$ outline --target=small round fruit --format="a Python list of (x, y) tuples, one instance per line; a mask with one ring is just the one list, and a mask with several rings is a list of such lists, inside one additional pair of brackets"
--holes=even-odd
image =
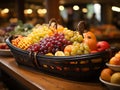
[(115, 84), (119, 84), (120, 86), (120, 72), (118, 72), (114, 73), (111, 77), (111, 81), (110, 82)]
[(64, 48), (64, 52), (71, 52), (73, 47), (73, 45), (68, 45)]
[(97, 42), (97, 50), (99, 51), (103, 51), (110, 48), (110, 44), (106, 41), (101, 41)]
[(101, 76), (100, 74), (101, 79), (105, 80), (106, 81), (110, 82), (111, 76), (113, 73), (113, 72), (110, 68), (106, 68), (101, 71)]
[(109, 62), (109, 64), (116, 65), (120, 65), (120, 59), (116, 57), (112, 57)]
[(70, 52), (66, 52), (68, 51), (64, 52), (65, 56), (70, 56)]
[(48, 53), (44, 55), (51, 56), (55, 56), (51, 53)]
[(65, 56), (64, 52), (62, 51), (57, 51), (55, 54), (55, 56)]
[(116, 52), (115, 57), (120, 59), (120, 53), (117, 53)]

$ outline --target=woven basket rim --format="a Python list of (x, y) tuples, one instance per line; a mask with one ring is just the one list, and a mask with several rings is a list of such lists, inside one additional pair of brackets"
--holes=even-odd
[[(50, 56), (37, 54), (37, 57), (45, 58), (49, 59), (50, 58), (51, 59), (52, 58), (57, 60), (62, 59), (66, 59), (73, 60), (74, 57), (74, 59), (78, 59), (82, 58), (80, 59), (84, 58), (85, 59), (97, 57), (103, 55), (105, 55), (105, 53), (109, 53), (110, 50), (116, 48), (114, 47), (109, 47), (111, 48), (100, 52), (93, 53), (80, 55), (70, 56)], [(26, 54), (29, 54), (30, 52), (26, 50), (23, 50), (14, 46), (15, 45), (12, 45), (11, 41), (13, 37), (14, 36), (9, 36), (6, 40), (6, 42), (10, 48), (11, 49), (12, 48), (18, 51), (22, 52)]]

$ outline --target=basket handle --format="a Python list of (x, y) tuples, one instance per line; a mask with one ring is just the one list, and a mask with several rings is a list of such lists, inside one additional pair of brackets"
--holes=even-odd
[(49, 22), (49, 28), (52, 24), (53, 23), (54, 23), (53, 27), (56, 29), (57, 29), (57, 20), (54, 18), (52, 18)]
[(82, 36), (83, 34), (83, 33), (88, 31), (87, 27), (86, 26), (86, 22), (84, 21), (79, 21), (77, 26), (76, 31), (78, 31)]
[(37, 68), (40, 68), (40, 66), (38, 62), (37, 57), (38, 52), (35, 52), (34, 55), (34, 62)]
[[(34, 54), (31, 50), (29, 53), (29, 58), (33, 58), (33, 61), (32, 61), (34, 65), (38, 68), (40, 68), (40, 65), (38, 64), (37, 57), (38, 52), (34, 52)], [(33, 57), (32, 55), (33, 53)]]

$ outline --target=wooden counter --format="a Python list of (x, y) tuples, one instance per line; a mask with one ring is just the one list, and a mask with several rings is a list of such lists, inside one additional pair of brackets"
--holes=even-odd
[(102, 84), (98, 82), (96, 83), (80, 82), (73, 81), (60, 78), (48, 75), (39, 71), (28, 68), (22, 67), (18, 65), (17, 64), (14, 59), (15, 58), (9, 57), (0, 57), (0, 69), (4, 71), (12, 77), (18, 81), (26, 87), (29, 89), (27, 90), (106, 90), (106, 89)]

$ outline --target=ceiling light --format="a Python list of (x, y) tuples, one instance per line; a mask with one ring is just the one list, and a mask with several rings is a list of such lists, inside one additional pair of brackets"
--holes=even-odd
[(120, 12), (120, 8), (115, 6), (112, 6), (112, 10), (118, 12)]
[(87, 8), (83, 8), (82, 11), (83, 13), (87, 13), (88, 12)]
[(78, 5), (74, 5), (73, 8), (73, 10), (79, 10), (79, 6)]
[(33, 10), (32, 12), (32, 9), (26, 9), (25, 11), (24, 9), (24, 14), (32, 14)]
[(8, 10), (10, 9), (6, 8), (2, 10), (1, 13), (2, 14), (8, 13), (10, 11)]
[(60, 5), (59, 8), (60, 11), (63, 11), (64, 10), (64, 6)]

